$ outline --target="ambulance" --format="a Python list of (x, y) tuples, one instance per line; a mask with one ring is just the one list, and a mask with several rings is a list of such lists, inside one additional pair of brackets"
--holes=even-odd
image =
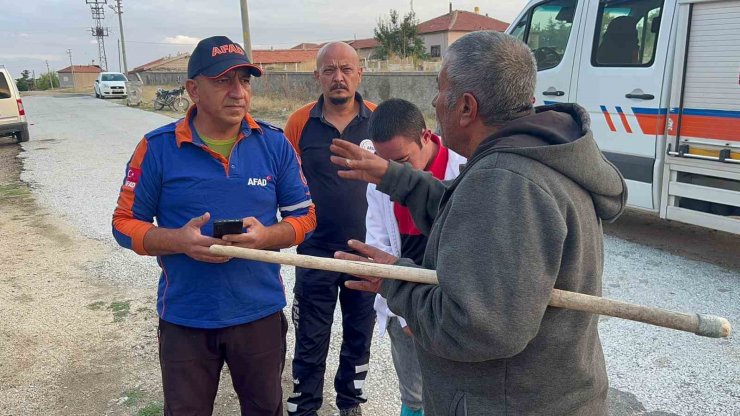
[(535, 103), (576, 102), (588, 110), (594, 135), (605, 156), (619, 168), (627, 181), (630, 206), (655, 212), (663, 218), (728, 232), (740, 234), (740, 0), (536, 0), (530, 2), (506, 31), (529, 44), (539, 64)]

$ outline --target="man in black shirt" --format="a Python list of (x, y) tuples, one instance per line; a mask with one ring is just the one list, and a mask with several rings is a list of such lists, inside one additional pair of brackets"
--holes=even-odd
[[(330, 162), (330, 146), (333, 138), (341, 138), (367, 149), (373, 148), (367, 132), (368, 119), (376, 105), (363, 100), (356, 91), (361, 81), (362, 71), (356, 51), (344, 42), (326, 44), (318, 53), (315, 77), (322, 87), (322, 94), (316, 102), (309, 103), (291, 115), (285, 127), (285, 133), (302, 159), (302, 167), (316, 207), (317, 227), (312, 236), (298, 247), (298, 253), (315, 256), (332, 257), (336, 251), (348, 251), (347, 241), (351, 239), (364, 240), (367, 205), (365, 183), (342, 180), (337, 174), (338, 168)], [(315, 415), (322, 403), (324, 374), (337, 296), (340, 303), (343, 319), (343, 334), (339, 366), (334, 383), (337, 394), (336, 402), (341, 415), (361, 415), (360, 404), (366, 402), (362, 389), (368, 370), (371, 338), (375, 317), (373, 308), (374, 294), (345, 289), (344, 282), (354, 278), (347, 274), (300, 268), (296, 268), (296, 283), (294, 291), (293, 320), (296, 330), (296, 341), (293, 367), (294, 391), (288, 401), (287, 409), (291, 416)]]

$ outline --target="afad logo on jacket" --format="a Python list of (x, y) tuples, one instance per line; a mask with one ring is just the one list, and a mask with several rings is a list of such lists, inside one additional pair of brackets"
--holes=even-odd
[(268, 176), (264, 178), (249, 178), (247, 184), (249, 186), (258, 186), (263, 187), (267, 186), (268, 182), (272, 180), (272, 176)]

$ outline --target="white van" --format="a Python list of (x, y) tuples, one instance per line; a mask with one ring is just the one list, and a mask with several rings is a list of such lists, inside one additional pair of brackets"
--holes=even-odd
[(530, 2), (506, 31), (529, 44), (538, 61), (537, 103), (574, 102), (586, 108), (590, 114), (594, 135), (606, 157), (618, 167), (628, 181), (629, 205), (659, 213), (660, 217), (740, 234), (740, 0), (536, 0)]
[(0, 65), (0, 137), (5, 136), (12, 136), (16, 138), (18, 142), (24, 142), (29, 140), (28, 124), (22, 102), (14, 79), (3, 65)]

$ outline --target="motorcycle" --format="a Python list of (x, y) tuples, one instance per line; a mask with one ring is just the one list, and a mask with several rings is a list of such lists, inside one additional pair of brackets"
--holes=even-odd
[(156, 97), (153, 103), (155, 110), (162, 110), (166, 106), (177, 112), (184, 112), (189, 108), (190, 104), (189, 100), (183, 96), (185, 88), (186, 87), (182, 86), (171, 90), (166, 90), (162, 88), (158, 88), (156, 92)]

